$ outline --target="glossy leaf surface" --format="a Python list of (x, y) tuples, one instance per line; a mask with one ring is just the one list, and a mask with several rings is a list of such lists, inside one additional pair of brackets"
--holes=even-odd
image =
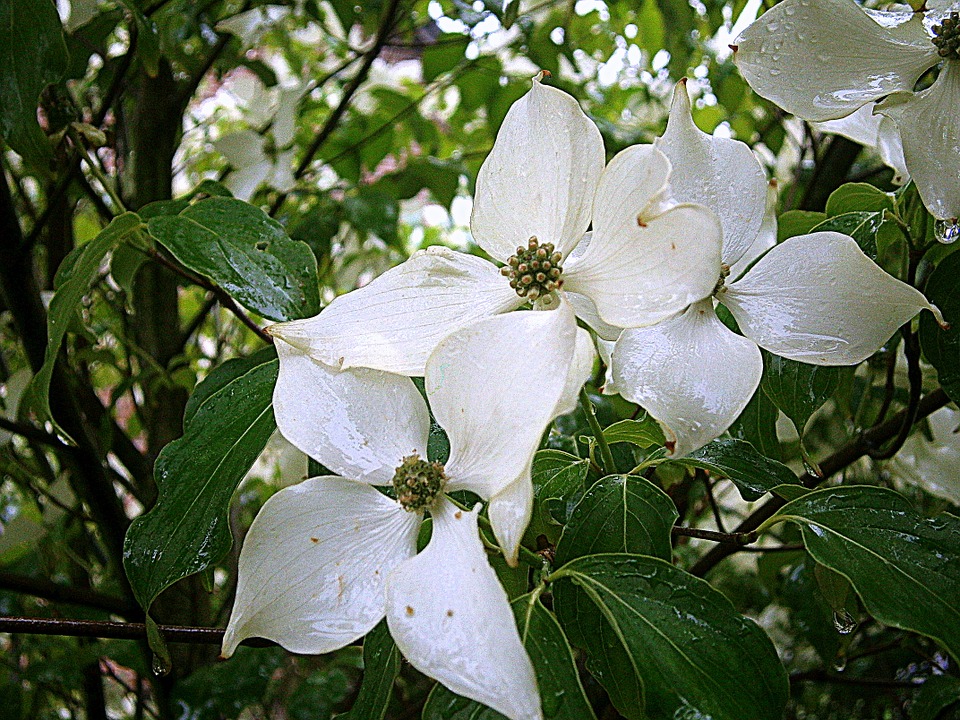
[[(205, 569), (218, 560), (232, 545), (228, 519), (229, 502), (239, 483), (262, 451), (275, 428), (272, 406), (272, 396), (279, 363), (269, 350), (259, 355), (256, 363), (244, 373), (234, 377), (235, 363), (250, 364), (249, 360), (229, 361), (212, 373), (201, 385), (197, 392), (206, 395), (205, 384), (219, 387), (187, 415), (183, 437), (164, 448), (156, 462), (156, 476), (159, 492), (157, 503), (151, 510), (134, 521), (127, 533), (124, 549), (124, 567), (138, 601), (146, 610), (161, 591), (178, 580)], [(222, 374), (232, 378), (224, 384), (217, 377)]]
[(186, 267), (211, 279), (247, 308), (269, 319), (281, 321), (311, 316), (320, 312), (316, 260), (307, 244), (289, 239), (280, 224), (254, 206), (234, 198), (214, 197), (193, 203), (177, 216), (159, 216), (151, 218), (148, 224), (150, 233)]
[(845, 486), (814, 491), (784, 506), (774, 518), (799, 523), (807, 550), (818, 562), (848, 578), (860, 596), (867, 610), (882, 623), (924, 634), (939, 641), (956, 657), (960, 657), (960, 608), (956, 600), (960, 595), (960, 566), (956, 561), (960, 548), (960, 519), (946, 513), (936, 518), (923, 518), (901, 494), (880, 487)]
[(740, 615), (723, 595), (703, 581), (659, 559), (625, 554), (609, 554), (580, 557), (553, 573), (555, 605), (561, 623), (573, 643), (586, 649), (593, 669), (598, 658), (610, 657), (612, 649), (624, 663), (609, 663), (597, 674), (620, 712), (629, 718), (656, 717), (708, 717), (718, 720), (780, 718), (787, 700), (787, 679), (774, 647), (758, 625)]

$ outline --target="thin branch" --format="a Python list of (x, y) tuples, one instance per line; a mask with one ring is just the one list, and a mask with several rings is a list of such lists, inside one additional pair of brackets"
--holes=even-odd
[(709, 540), (726, 545), (741, 546), (755, 542), (758, 536), (756, 532), (738, 532), (732, 533), (712, 531), (698, 528), (675, 526), (670, 530), (674, 536), (690, 537)]
[(224, 290), (214, 283), (199, 275), (194, 274), (166, 257), (156, 249), (150, 249), (145, 251), (147, 255), (168, 269), (195, 284), (213, 293), (221, 305), (232, 313), (262, 340), (269, 344), (273, 343), (273, 338), (251, 319)]
[[(146, 627), (143, 623), (122, 623), (114, 622), (23, 617), (0, 617), (0, 633), (13, 633), (112, 639), (143, 640), (147, 638)], [(222, 644), (225, 629), (193, 626), (160, 625), (158, 629), (168, 643), (198, 644)], [(245, 639), (241, 644), (257, 647), (276, 646), (273, 642), (258, 638)]]
[[(390, 0), (376, 35), (374, 43), (364, 56), (363, 61), (356, 73), (345, 87), (340, 101), (309, 146), (294, 173), (295, 179), (300, 179), (311, 165), (316, 154), (336, 128), (352, 101), (353, 97), (367, 77), (374, 61), (381, 53), (393, 29), (400, 0)], [(272, 204), (269, 213), (272, 217), (278, 211), (288, 196), (288, 193), (281, 193)]]
[(19, 435), (25, 438), (54, 448), (63, 451), (71, 451), (72, 447), (64, 443), (56, 436), (36, 427), (8, 420), (4, 417), (0, 416), (0, 428), (14, 434)]
[(848, 676), (831, 674), (821, 669), (792, 673), (790, 679), (791, 683), (798, 682), (817, 682), (846, 685), (892, 689), (909, 689), (921, 686), (922, 682), (905, 681), (867, 678), (857, 678)]
[(137, 617), (142, 615), (138, 607), (121, 598), (105, 594), (95, 590), (59, 584), (46, 579), (29, 577), (0, 571), (0, 588), (60, 603), (65, 603), (99, 609), (124, 617)]
[[(799, 478), (803, 485), (812, 489), (836, 473), (868, 454), (870, 449), (898, 435), (908, 413), (905, 409), (888, 420), (865, 431), (820, 463), (822, 478), (808, 473)], [(734, 530), (734, 534), (754, 531), (764, 522), (775, 514), (785, 503), (783, 499), (775, 497), (770, 499), (748, 517)], [(713, 548), (696, 562), (690, 569), (691, 574), (702, 577), (722, 560), (740, 549), (736, 545), (724, 544)], [(924, 418), (947, 404), (951, 400), (941, 388), (922, 398), (919, 403), (915, 420)]]

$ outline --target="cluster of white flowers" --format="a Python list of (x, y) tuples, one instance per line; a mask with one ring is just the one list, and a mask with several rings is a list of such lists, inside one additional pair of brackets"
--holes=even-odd
[[(572, 97), (537, 80), (508, 113), (478, 179), (471, 228), (478, 245), (502, 265), (440, 247), (428, 248), (360, 289), (336, 299), (317, 317), (270, 326), (281, 361), (273, 406), (279, 429), (292, 443), (335, 473), (282, 490), (264, 505), (242, 547), (237, 599), (222, 648), (227, 656), (249, 636), (267, 637), (296, 652), (331, 652), (360, 638), (385, 616), (394, 640), (411, 664), (456, 692), (485, 704), (514, 720), (542, 718), (535, 674), (517, 632), (506, 595), (487, 560), (478, 526), (480, 507), (460, 509), (444, 493), (467, 489), (488, 503), (489, 524), (508, 562), (514, 564), (533, 506), (531, 463), (541, 437), (556, 417), (574, 410), (579, 390), (594, 370), (596, 340), (610, 368), (608, 388), (640, 404), (662, 423), (674, 454), (690, 453), (727, 430), (759, 385), (762, 365), (759, 347), (806, 362), (831, 365), (858, 363), (874, 352), (904, 323), (929, 304), (921, 293), (877, 268), (850, 237), (827, 231), (793, 238), (767, 251), (742, 277), (733, 277), (754, 257), (766, 206), (767, 180), (753, 153), (741, 142), (708, 136), (694, 126), (685, 84), (678, 84), (666, 134), (654, 144), (629, 147), (606, 164), (601, 134)], [(431, 413), (450, 438), (450, 458), (443, 466), (426, 458)], [(425, 511), (433, 519), (430, 541), (418, 555), (417, 540)], [(724, 303), (744, 335), (731, 331), (717, 318), (715, 303)], [(424, 376), (427, 404), (409, 376)], [(375, 488), (393, 485), (395, 500)]]

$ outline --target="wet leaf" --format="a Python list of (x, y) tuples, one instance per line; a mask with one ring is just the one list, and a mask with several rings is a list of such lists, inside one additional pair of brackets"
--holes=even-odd
[(212, 197), (194, 203), (175, 216), (158, 215), (148, 221), (149, 232), (186, 267), (209, 278), (247, 308), (269, 319), (280, 321), (312, 316), (320, 312), (316, 259), (307, 244), (289, 239), (281, 225), (254, 206), (234, 198)]
[(928, 361), (936, 368), (940, 384), (949, 397), (956, 402), (960, 400), (960, 295), (957, 291), (957, 279), (960, 275), (960, 254), (954, 253), (943, 260), (929, 278), (925, 290), (928, 299), (939, 308), (951, 326), (948, 330), (941, 329), (931, 313), (922, 313), (919, 320), (919, 336), (923, 352)]
[(160, 495), (154, 507), (134, 521), (127, 533), (124, 548), (124, 567), (138, 601), (147, 610), (160, 592), (178, 580), (203, 570), (220, 559), (232, 545), (228, 516), (230, 500), (239, 483), (262, 451), (275, 428), (272, 406), (272, 395), (279, 365), (271, 347), (251, 358), (229, 361), (213, 372), (197, 389), (203, 401), (189, 405), (185, 419), (183, 437), (166, 446), (157, 460), (155, 472)]
[(761, 454), (748, 442), (736, 439), (723, 439), (714, 441), (686, 457), (668, 461), (673, 464), (699, 468), (709, 471), (715, 477), (725, 477), (734, 482), (744, 499), (750, 501), (756, 500), (781, 485), (793, 485), (798, 484), (797, 476), (786, 466)]
[(48, 343), (43, 364), (36, 374), (25, 392), (21, 404), (30, 408), (43, 420), (51, 419), (49, 404), (49, 388), (52, 374), (62, 342), (72, 319), (97, 276), (109, 253), (127, 237), (142, 227), (141, 219), (135, 213), (126, 213), (116, 218), (90, 242), (71, 253), (72, 265), (59, 269), (57, 277), (57, 287), (48, 310), (47, 327)]
[(764, 366), (761, 387), (767, 396), (794, 424), (798, 432), (802, 436), (804, 428), (809, 419), (833, 394), (839, 384), (839, 368), (813, 365), (784, 358), (762, 350)]
[(547, 511), (554, 522), (561, 524), (566, 523), (575, 504), (583, 490), (589, 467), (589, 461), (559, 450), (546, 449), (536, 452), (532, 468), (532, 480), (536, 499)]
[(758, 626), (735, 611), (728, 599), (708, 584), (660, 559), (626, 554), (602, 554), (577, 558), (553, 574), (554, 601), (558, 617), (573, 644), (585, 648), (592, 668), (619, 711), (631, 720), (642, 718), (710, 717), (714, 720), (737, 720), (781, 717), (787, 700), (788, 680), (772, 643)]
[(655, 556), (669, 561), (672, 555), (671, 529), (679, 517), (674, 503), (664, 492), (642, 477), (623, 475), (610, 475), (593, 484), (577, 504), (564, 530), (556, 549), (555, 565), (560, 566), (578, 557), (610, 552), (622, 552)]
[(363, 647), (364, 673), (358, 696), (349, 712), (336, 716), (340, 720), (382, 720), (386, 713), (392, 695), (393, 685), (401, 666), (401, 655), (389, 633), (385, 619), (365, 636)]
[(38, 97), (45, 87), (60, 80), (67, 68), (68, 56), (60, 20), (54, 3), (47, 0), (14, 0), (0, 3), (0, 118), (0, 133), (12, 149), (36, 166), (42, 167), (51, 156), (50, 143), (37, 121)]
[(609, 444), (620, 442), (625, 442), (636, 445), (642, 448), (646, 448), (656, 445), (663, 445), (665, 441), (662, 429), (658, 423), (648, 415), (641, 420), (627, 419), (614, 423), (603, 430), (603, 435)]
[(820, 563), (849, 579), (869, 612), (882, 623), (923, 634), (940, 641), (955, 658), (960, 656), (960, 565), (955, 561), (960, 553), (960, 519), (946, 513), (937, 518), (923, 518), (901, 494), (884, 488), (863, 486), (845, 486), (814, 491), (785, 505), (768, 523), (786, 520), (799, 524), (807, 550)]

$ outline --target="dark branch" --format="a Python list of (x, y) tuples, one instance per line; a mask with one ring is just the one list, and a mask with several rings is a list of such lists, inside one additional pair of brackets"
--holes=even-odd
[[(909, 410), (904, 410), (886, 421), (863, 432), (846, 445), (820, 463), (822, 478), (808, 473), (800, 477), (800, 482), (807, 487), (815, 487), (836, 473), (868, 454), (870, 449), (898, 436)], [(774, 515), (785, 503), (783, 499), (776, 497), (770, 499), (748, 517), (734, 530), (734, 534), (753, 532), (765, 521)], [(740, 549), (737, 545), (723, 544), (713, 548), (696, 562), (690, 569), (691, 574), (702, 577), (722, 560)], [(938, 389), (920, 400), (914, 420), (920, 420), (947, 404), (951, 400), (942, 389)]]

